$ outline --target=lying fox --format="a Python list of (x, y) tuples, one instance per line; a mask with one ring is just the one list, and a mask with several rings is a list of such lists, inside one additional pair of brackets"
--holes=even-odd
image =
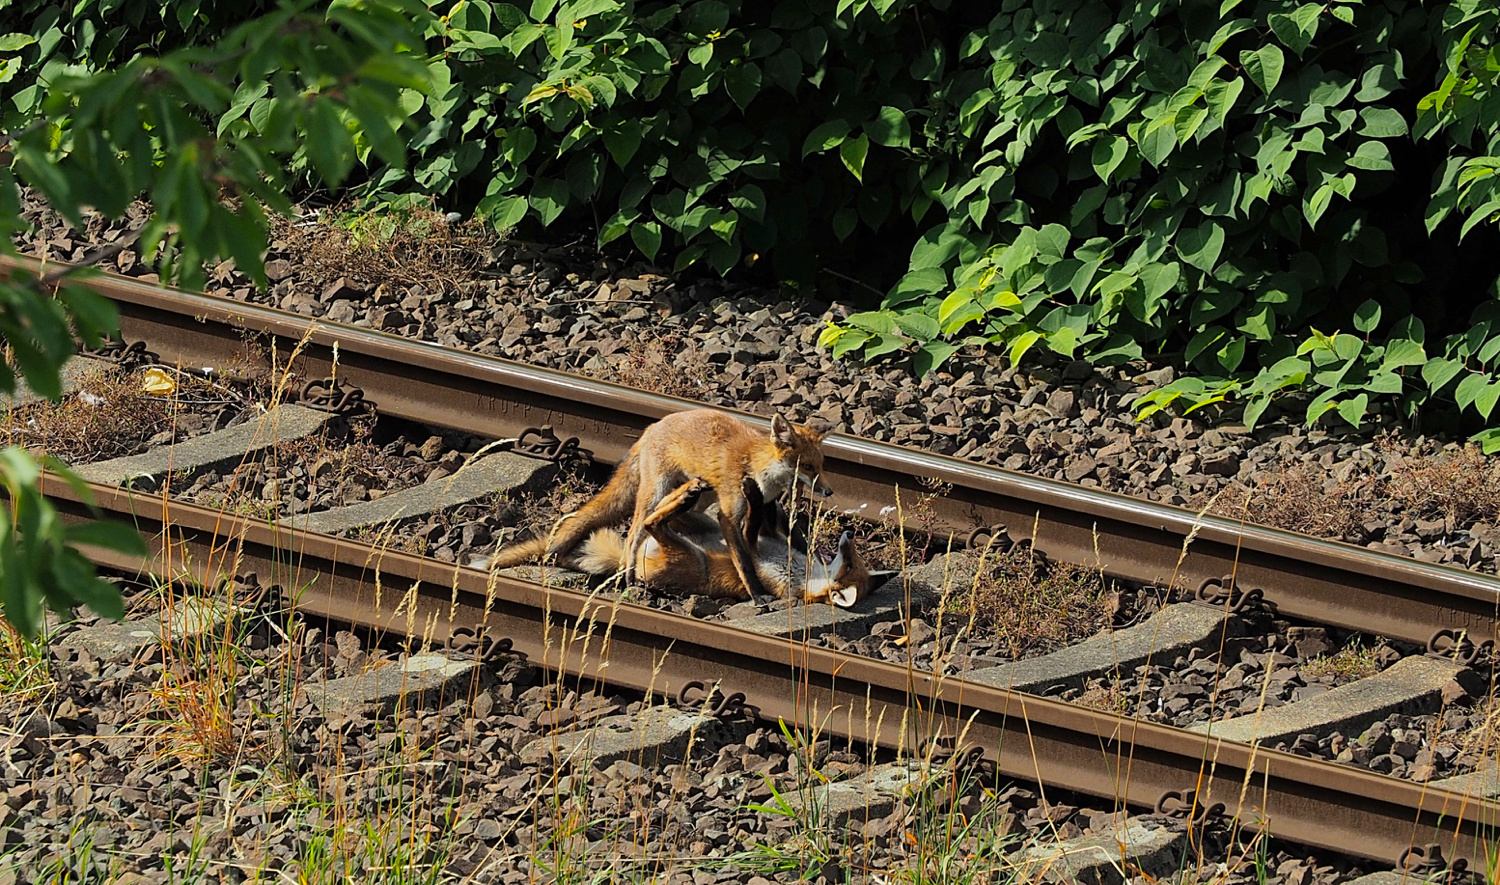
[(820, 478), (823, 462), (821, 444), (824, 434), (792, 424), (780, 415), (774, 416), (769, 435), (723, 412), (703, 409), (672, 413), (646, 428), (603, 489), (575, 513), (564, 517), (551, 535), (516, 544), (496, 554), (492, 567), (503, 568), (548, 555), (567, 556), (594, 532), (611, 527), (631, 515), (630, 530), (624, 540), (624, 552), (611, 573), (623, 567), (627, 581), (632, 579), (645, 538), (644, 523), (672, 492), (694, 479), (703, 484), (698, 494), (711, 488), (718, 500), (720, 533), (733, 571), (753, 595), (764, 594), (743, 529), (749, 513), (744, 489), (753, 483), (763, 500), (774, 501), (795, 484), (803, 483), (816, 495), (827, 498), (833, 491)]
[[(718, 527), (709, 517), (692, 511), (710, 484), (696, 477), (669, 494), (642, 523), (646, 538), (637, 561), (639, 576), (646, 583), (668, 590), (742, 600), (752, 598), (748, 587), (739, 577)], [(852, 606), (895, 573), (869, 571), (846, 530), (840, 538), (836, 557), (828, 564), (793, 547), (786, 537), (769, 533), (776, 520), (767, 518), (768, 507), (752, 477), (745, 477), (743, 491), (748, 507), (741, 529), (745, 543), (753, 552), (753, 565), (758, 580), (778, 598), (792, 598), (810, 602), (824, 602), (840, 607)], [(571, 563), (580, 570), (600, 576), (614, 575), (622, 569), (628, 549), (620, 533), (607, 529), (592, 533)]]

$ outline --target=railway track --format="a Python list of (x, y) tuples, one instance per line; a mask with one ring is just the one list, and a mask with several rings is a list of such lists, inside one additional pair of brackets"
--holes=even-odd
[[(1119, 717), (973, 679), (930, 673), (795, 641), (805, 637), (768, 636), (331, 536), (248, 520), (152, 494), (96, 484), (91, 490), (102, 507), (161, 540), (161, 553), (146, 563), (99, 556), (102, 565), (207, 583), (235, 574), (294, 595), (302, 614), (443, 640), (475, 630), (572, 679), (658, 693), (700, 681), (743, 694), (762, 716), (802, 722), (817, 711), (839, 735), (888, 747), (937, 738), (979, 748), (1001, 774), (1140, 807), (1162, 807), (1200, 818), (1206, 808), (1296, 842), (1395, 864), (1414, 846), (1437, 844), (1444, 858), (1481, 863), (1494, 853), (1489, 828), (1500, 820), (1500, 803), (1213, 736)], [(834, 436), (826, 444), (835, 508), (876, 513), (936, 479), (952, 489), (936, 501), (938, 528), (976, 544), (1002, 532), (1058, 559), (1098, 563), (1109, 576), (1138, 585), (1178, 583), (1227, 613), (1266, 601), (1282, 617), (1386, 636), (1476, 662), (1496, 635), (1500, 582), (1486, 577), (848, 437)], [(213, 298), (108, 277), (94, 284), (120, 306), (124, 336), (167, 364), (225, 367), (240, 358), (247, 332), (285, 357), (297, 350), (300, 372), (319, 381), (302, 391), (303, 402), (334, 411), (372, 403), (381, 414), (495, 438), (525, 439), (524, 452), (553, 459), (587, 456), (606, 465), (620, 457), (644, 426), (688, 402)], [(76, 519), (86, 512), (66, 485), (49, 481), (47, 492)]]

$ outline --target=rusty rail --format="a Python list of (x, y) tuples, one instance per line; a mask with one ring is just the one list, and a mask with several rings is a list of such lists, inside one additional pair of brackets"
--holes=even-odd
[[(1259, 591), (1284, 615), (1425, 644), (1443, 631), (1464, 633), (1478, 642), (1500, 638), (1500, 581), (1489, 576), (1252, 525), (864, 439), (835, 434), (824, 444), (835, 507), (869, 513), (913, 499), (927, 478), (949, 483), (952, 490), (935, 503), (940, 526), (962, 538), (977, 528), (1005, 525), (1014, 539), (1032, 539), (1037, 548), (1062, 559), (1102, 566), (1112, 576), (1140, 583), (1175, 583), (1211, 596), (1232, 583), (1234, 593)], [(619, 459), (645, 426), (671, 412), (696, 407), (696, 403), (359, 328), (317, 321), (269, 308), (107, 276), (89, 282), (119, 306), (125, 339), (146, 342), (168, 363), (223, 366), (244, 361), (244, 331), (258, 333), (285, 359), (300, 341), (299, 371), (310, 379), (332, 376), (358, 388), (386, 414), (504, 439), (546, 424), (609, 464)], [(0, 260), (0, 266), (35, 270), (36, 263)]]
[[(692, 680), (743, 693), (765, 718), (824, 724), (829, 732), (890, 747), (911, 748), (934, 736), (958, 737), (962, 745), (980, 748), (1002, 774), (1141, 807), (1170, 807), (1186, 796), (1197, 810), (1218, 805), (1239, 824), (1297, 842), (1394, 863), (1409, 846), (1437, 843), (1449, 859), (1484, 860), (1490, 827), (1500, 822), (1500, 806), (1323, 761), (1246, 746), (1036, 697), (977, 685), (632, 605), (614, 603), (330, 536), (312, 535), (203, 508), (94, 484), (89, 491), (109, 516), (134, 522), (152, 541), (155, 554), (146, 561), (98, 551), (100, 565), (211, 586), (252, 572), (256, 583), (286, 590), (303, 616), (348, 622), (442, 641), (461, 628), (478, 629), (567, 679), (669, 695)], [(71, 521), (89, 514), (69, 485), (48, 477), (44, 488)]]

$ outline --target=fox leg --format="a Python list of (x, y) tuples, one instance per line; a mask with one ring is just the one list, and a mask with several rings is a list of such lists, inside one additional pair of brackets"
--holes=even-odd
[[(646, 520), (674, 490), (673, 478), (657, 468), (654, 463), (643, 460), (640, 467), (641, 481), (637, 488), (634, 513), (626, 538), (626, 557), (623, 570), (624, 580), (628, 583), (634, 579), (637, 561), (645, 536), (644, 532)], [(653, 476), (655, 480), (648, 484), (645, 478)]]
[(749, 527), (750, 505), (742, 488), (718, 489), (720, 511), (719, 516), (720, 527), (736, 571), (752, 600), (768, 595), (756, 570), (753, 551), (747, 541), (747, 531)]
[(708, 569), (707, 553), (698, 545), (687, 540), (671, 526), (677, 517), (694, 509), (703, 493), (712, 487), (702, 479), (694, 479), (668, 494), (643, 522), (643, 529), (656, 543), (661, 555), (656, 558), (645, 556), (642, 561), (642, 579), (648, 581), (665, 577), (656, 573), (667, 567), (675, 567), (675, 573), (669, 582), (690, 588), (707, 581)]

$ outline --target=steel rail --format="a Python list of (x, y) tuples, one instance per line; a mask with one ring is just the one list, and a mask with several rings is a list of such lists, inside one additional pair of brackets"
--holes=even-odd
[[(1284, 615), (1425, 644), (1440, 630), (1462, 631), (1478, 641), (1500, 637), (1500, 580), (1486, 575), (1295, 534), (851, 436), (834, 434), (824, 444), (836, 508), (868, 514), (913, 501), (926, 479), (952, 486), (934, 505), (942, 529), (964, 536), (977, 527), (1007, 526), (1012, 538), (1032, 540), (1036, 548), (1056, 557), (1102, 567), (1108, 574), (1131, 581), (1197, 588), (1232, 577), (1240, 591), (1260, 591)], [(306, 377), (336, 376), (362, 389), (383, 413), (438, 426), (507, 439), (533, 426), (551, 425), (560, 437), (575, 437), (603, 463), (618, 461), (644, 427), (666, 414), (702, 404), (356, 327), (329, 323), (219, 297), (164, 288), (118, 276), (102, 276), (87, 282), (118, 305), (125, 338), (145, 341), (164, 361), (196, 366), (226, 366), (245, 359), (244, 332), (260, 334), (285, 358), (300, 343), (299, 369)], [(0, 266), (35, 272), (38, 263), (0, 258)], [(741, 413), (745, 420), (765, 425), (765, 419)]]
[[(88, 490), (107, 516), (134, 522), (157, 552), (145, 559), (92, 550), (99, 565), (209, 586), (252, 572), (260, 585), (280, 587), (302, 614), (442, 641), (462, 626), (512, 640), (514, 650), (566, 678), (668, 696), (692, 679), (718, 683), (725, 693), (743, 691), (762, 717), (812, 725), (854, 740), (910, 749), (931, 735), (959, 736), (963, 746), (980, 747), (1002, 775), (1113, 800), (1132, 807), (1153, 806), (1169, 791), (1196, 791), (1201, 808), (1219, 802), (1239, 824), (1296, 842), (1393, 863), (1410, 845), (1439, 843), (1448, 859), (1483, 860), (1492, 849), (1489, 828), (1500, 823), (1500, 806), (1327, 762), (1247, 746), (1046, 699), (973, 684), (629, 604), (619, 604), (331, 536), (317, 535), (126, 490), (93, 484)], [(75, 489), (50, 476), (43, 487), (71, 522), (90, 518)]]

